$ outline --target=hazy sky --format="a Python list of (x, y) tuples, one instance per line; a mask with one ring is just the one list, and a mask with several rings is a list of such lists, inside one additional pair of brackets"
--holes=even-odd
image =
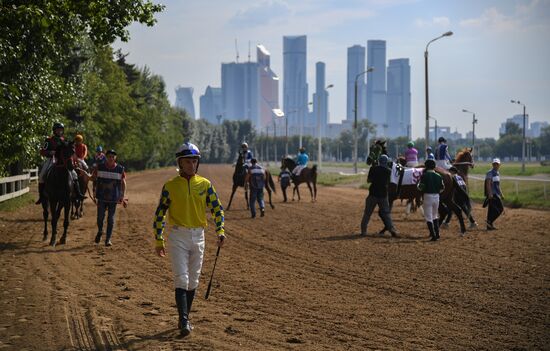
[(369, 39), (387, 40), (387, 59), (409, 58), (411, 66), (412, 122), (413, 138), (423, 136), (425, 123), (424, 66), (424, 51), (428, 41), (451, 29), (453, 36), (440, 39), (429, 46), (430, 115), (438, 119), (438, 126), (449, 126), (463, 134), (471, 130), (472, 115), (461, 112), (465, 109), (475, 112), (479, 122), (476, 128), (476, 137), (497, 137), (499, 124), (513, 115), (523, 113), (520, 105), (510, 103), (510, 99), (517, 99), (526, 104), (531, 121), (550, 121), (550, 0), (469, 0), (459, 1), (431, 0), (308, 0), (294, 1), (272, 0), (166, 0), (166, 10), (159, 16), (157, 25), (151, 28), (140, 25), (130, 26), (131, 40), (127, 43), (115, 43), (115, 47), (129, 53), (129, 61), (148, 68), (164, 77), (172, 105), (175, 100), (175, 86), (180, 85), (194, 87), (195, 111), (199, 111), (199, 99), (207, 85), (221, 86), (221, 63), (235, 61), (235, 38), (237, 38), (240, 62), (248, 60), (249, 40), (254, 62), (256, 44), (262, 44), (271, 52), (271, 68), (282, 78), (282, 44), (284, 35), (307, 35), (307, 66), (310, 97), (315, 85), (315, 62), (326, 62), (326, 83), (335, 85), (329, 92), (330, 122), (338, 122), (346, 117), (346, 76), (347, 48), (356, 44), (366, 46)]

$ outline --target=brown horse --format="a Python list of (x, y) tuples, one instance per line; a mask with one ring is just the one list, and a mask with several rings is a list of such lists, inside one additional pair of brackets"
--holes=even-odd
[[(229, 211), (232, 201), (233, 197), (238, 187), (243, 187), (245, 191), (246, 210), (250, 209), (249, 208), (249, 204), (248, 189), (249, 184), (245, 182), (246, 176), (246, 170), (244, 167), (243, 155), (240, 152), (235, 166), (235, 170), (233, 176), (233, 184), (229, 202), (225, 210)], [(265, 168), (266, 178), (266, 184), (265, 188), (268, 194), (269, 203), (271, 208), (274, 209), (274, 205), (272, 203), (272, 191), (275, 192), (275, 187), (273, 179), (271, 173)]]
[(468, 182), (468, 175), (469, 169), (474, 167), (472, 152), (472, 148), (465, 148), (458, 152), (453, 163), (452, 163), (454, 167), (458, 169), (458, 174), (464, 179), (467, 184)]
[(300, 195), (298, 186), (302, 183), (306, 183), (310, 191), (311, 199), (312, 203), (316, 201), (317, 190), (316, 186), (317, 176), (317, 165), (315, 165), (311, 168), (307, 167), (301, 170), (300, 175), (296, 176), (292, 173), (294, 169), (297, 165), (295, 161), (291, 158), (287, 157), (283, 157), (281, 163), (281, 170), (288, 168), (292, 174), (291, 178), (294, 184), (292, 201), (296, 200), (294, 198), (296, 192), (298, 196), (298, 201), (300, 201)]
[[(407, 200), (406, 213), (407, 218), (411, 211), (415, 212), (417, 208), (421, 208), (422, 202), (422, 195), (416, 187), (416, 184), (406, 185), (390, 183), (388, 189), (388, 193), (390, 208), (390, 212), (393, 206), (393, 202), (397, 199), (403, 200)], [(406, 161), (404, 157), (399, 157), (396, 166), (397, 167), (391, 171), (397, 172), (397, 177), (402, 180), (403, 175), (405, 170)]]
[[(71, 195), (71, 219), (74, 220), (83, 217), (83, 204), (84, 200), (80, 198), (76, 192)], [(78, 182), (77, 186), (79, 187), (81, 194), (86, 194), (86, 191), (90, 196), (90, 191), (88, 185), (91, 175), (84, 170), (80, 168), (74, 168), (78, 175)]]

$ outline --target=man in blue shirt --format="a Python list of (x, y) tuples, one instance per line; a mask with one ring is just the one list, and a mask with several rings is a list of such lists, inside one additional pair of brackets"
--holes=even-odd
[(265, 213), (265, 204), (263, 196), (263, 192), (266, 182), (266, 173), (263, 167), (257, 164), (257, 160), (253, 157), (251, 160), (251, 166), (248, 171), (247, 178), (246, 178), (250, 185), (250, 193), (249, 198), (251, 214), (252, 219), (256, 217), (256, 211), (255, 204), (257, 199), (260, 209), (261, 217), (264, 217)]
[(487, 230), (496, 230), (493, 224), (496, 219), (502, 214), (504, 210), (502, 200), (504, 197), (500, 188), (500, 177), (499, 170), (501, 162), (498, 158), (494, 158), (492, 164), (492, 169), (486, 174), (485, 181), (485, 194), (486, 198), (483, 207), (488, 206), (487, 219)]
[(307, 167), (307, 164), (309, 160), (309, 157), (305, 151), (305, 150), (304, 146), (299, 149), (299, 153), (296, 160), (297, 165), (296, 166), (292, 172), (296, 177), (298, 177), (303, 169)]

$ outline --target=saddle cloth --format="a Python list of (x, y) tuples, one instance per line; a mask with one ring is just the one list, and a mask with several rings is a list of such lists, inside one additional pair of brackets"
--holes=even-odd
[[(424, 168), (405, 168), (402, 183), (401, 185), (416, 185), (420, 179), (423, 173)], [(398, 184), (399, 178), (399, 172), (395, 163), (394, 163), (392, 167), (392, 171), (391, 175), (390, 182), (394, 184)]]

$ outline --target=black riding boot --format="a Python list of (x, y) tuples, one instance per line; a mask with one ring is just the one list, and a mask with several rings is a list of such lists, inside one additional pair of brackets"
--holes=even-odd
[(79, 182), (73, 182), (74, 189), (76, 194), (80, 201), (84, 200), (86, 198), (85, 194), (82, 194), (80, 187), (78, 183)]
[(34, 203), (37, 205), (42, 203), (44, 198), (43, 191), (44, 193), (45, 183), (39, 183), (39, 187), (38, 189), (39, 193), (39, 197), (37, 201)]
[(439, 227), (439, 220), (435, 220), (434, 222), (433, 220), (433, 224), (435, 236), (436, 240), (439, 240), (440, 236)]
[(431, 241), (436, 241), (436, 235), (434, 230), (434, 226), (432, 222), (426, 222), (429, 230), (430, 234)]
[(191, 332), (190, 327), (188, 321), (188, 304), (187, 297), (188, 291), (180, 288), (175, 288), (175, 296), (178, 312), (179, 318), (178, 323), (178, 327), (180, 330), (180, 335), (184, 337), (188, 336)]
[(190, 315), (192, 303), (195, 295), (195, 290), (187, 290), (186, 292), (187, 306), (188, 324), (190, 332), (193, 329), (189, 320), (190, 319)]

